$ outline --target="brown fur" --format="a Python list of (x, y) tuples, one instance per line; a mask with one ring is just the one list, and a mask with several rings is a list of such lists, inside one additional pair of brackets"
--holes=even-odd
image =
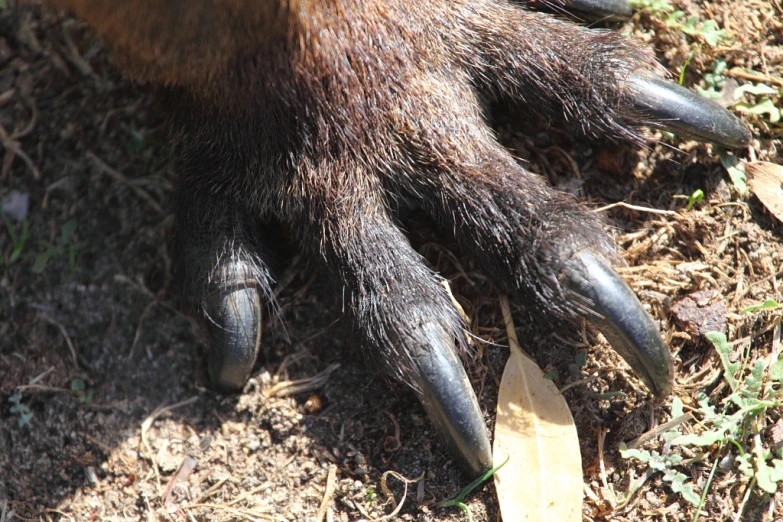
[(558, 281), (570, 258), (582, 248), (610, 258), (614, 252), (597, 218), (520, 167), (495, 140), (482, 115), (483, 98), (502, 96), (585, 133), (635, 139), (637, 119), (623, 97), (623, 80), (634, 70), (653, 67), (635, 48), (612, 33), (592, 31), (497, 0), (133, 0), (50, 0), (88, 21), (112, 50), (119, 64), (135, 79), (167, 87), (173, 114), (173, 137), (181, 156), (174, 251), (178, 256), (178, 273), (187, 292), (200, 301), (216, 287), (253, 280), (266, 295), (271, 295), (266, 252), (275, 248), (260, 232), (259, 223), (272, 218), (282, 223), (302, 248), (323, 263), (345, 297), (359, 340), (400, 378), (406, 379), (408, 350), (415, 341), (415, 325), (434, 321), (459, 339), (460, 324), (436, 276), (422, 262), (394, 223), (389, 209), (402, 199), (422, 206), (475, 257), (496, 280), (532, 305), (571, 316), (576, 306)]

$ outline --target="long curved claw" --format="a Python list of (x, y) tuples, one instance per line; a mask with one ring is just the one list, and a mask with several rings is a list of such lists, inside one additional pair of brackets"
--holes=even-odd
[(564, 284), (569, 289), (585, 299), (585, 305), (590, 311), (583, 314), (606, 338), (611, 345), (628, 363), (655, 395), (663, 396), (671, 392), (674, 370), (671, 355), (664, 343), (657, 328), (632, 291), (619, 275), (591, 252), (582, 252), (573, 257), (565, 273)]
[(712, 101), (677, 84), (649, 75), (633, 75), (628, 80), (628, 90), (635, 109), (662, 126), (680, 136), (717, 144), (730, 148), (740, 148), (749, 145), (752, 140), (752, 133), (731, 112)]
[(575, 14), (591, 20), (607, 20), (611, 21), (628, 19), (632, 16), (633, 10), (630, 4), (627, 0), (532, 0), (528, 3), (533, 7), (542, 7), (548, 10), (560, 13), (564, 12)]
[(208, 364), (210, 379), (217, 388), (224, 391), (235, 391), (243, 388), (249, 377), (255, 362), (259, 350), (261, 335), (261, 304), (258, 289), (251, 285), (224, 288), (208, 297), (206, 311), (208, 315), (212, 340)]
[(411, 378), (424, 408), (434, 426), (461, 468), (470, 475), (476, 477), (491, 468), (492, 462), (491, 448), (483, 416), (474, 392), (463, 367), (453, 348), (454, 342), (452, 335), (436, 324), (429, 323), (421, 326), (416, 332), (419, 341), (413, 355), (414, 365)]

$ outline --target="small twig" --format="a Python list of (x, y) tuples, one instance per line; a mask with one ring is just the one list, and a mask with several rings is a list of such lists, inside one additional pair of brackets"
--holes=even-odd
[(159, 406), (141, 423), (141, 439), (146, 451), (150, 454), (152, 454), (152, 449), (147, 439), (147, 432), (155, 420), (162, 415), (184, 406), (191, 404), (197, 401), (199, 397), (195, 396), (188, 399), (169, 406)]
[[(341, 319), (336, 319), (325, 327), (302, 340), (298, 341), (291, 346), (289, 350), (292, 352), (296, 352), (305, 344), (329, 332), (330, 330)], [(284, 364), (281, 364), (281, 366), (275, 374), (279, 376), (285, 368), (287, 366), (299, 360), (299, 354), (293, 354), (296, 356), (289, 360), (288, 357), (284, 360)]]
[(36, 125), (38, 118), (38, 112), (37, 107), (32, 100), (28, 100), (29, 106), (32, 113), (31, 119), (23, 129), (15, 132), (9, 136), (6, 137), (15, 142), (19, 139), (26, 136), (31, 133), (34, 129)]
[(144, 504), (146, 508), (146, 514), (147, 522), (155, 522), (157, 518), (153, 513), (153, 510), (149, 502), (148, 497), (147, 495), (142, 495), (142, 498), (144, 502)]
[(69, 32), (68, 26), (64, 26), (63, 35), (66, 45), (68, 51), (65, 55), (66, 57), (82, 76), (95, 76), (91, 65), (82, 57)]
[(189, 504), (181, 508), (187, 510), (187, 509), (204, 508), (223, 510), (241, 519), (257, 520), (262, 519), (266, 520), (281, 521), (286, 522), (284, 521), (288, 520), (278, 515), (277, 517), (264, 513), (258, 513), (252, 510), (229, 507), (228, 505), (214, 504)]
[(25, 393), (29, 393), (34, 391), (48, 393), (70, 393), (73, 391), (66, 388), (54, 387), (38, 384), (30, 384), (26, 385), (21, 385), (16, 387), (15, 390), (19, 392)]
[(781, 348), (781, 339), (782, 333), (781, 320), (779, 317), (774, 320), (772, 339), (772, 343), (769, 355), (767, 357), (766, 365), (769, 373), (769, 368), (779, 359)]
[(425, 473), (423, 472), (416, 479), (409, 479), (394, 471), (389, 470), (389, 471), (384, 472), (381, 478), (381, 488), (384, 493), (393, 500), (395, 500), (393, 495), (387, 484), (387, 479), (389, 475), (394, 477), (403, 482), (404, 488), (402, 496), (399, 503), (395, 507), (392, 513), (371, 520), (361, 519), (356, 522), (383, 522), (381, 521), (392, 519), (397, 516), (401, 509), (407, 496), (408, 489), (408, 485), (419, 482), (424, 477)]
[[(420, 253), (425, 254), (426, 250), (432, 249), (441, 254), (445, 255), (446, 257), (456, 269), (464, 280), (473, 287), (476, 287), (476, 282), (470, 277), (457, 257), (452, 251), (434, 242), (428, 242), (423, 245)], [(440, 266), (437, 263), (436, 266)]]
[(175, 409), (188, 405), (198, 400), (197, 395), (184, 401), (165, 407), (158, 407), (141, 423), (141, 440), (148, 458), (153, 466), (153, 470), (159, 486), (160, 484), (160, 476), (157, 463), (154, 458), (152, 449), (147, 438), (147, 432), (155, 420), (160, 416)]
[(335, 464), (331, 464), (328, 471), (327, 480), (322, 500), (315, 519), (316, 522), (322, 522), (333, 499), (333, 497), (336, 487), (336, 472), (337, 468)]
[(571, 388), (589, 383), (601, 378), (606, 375), (613, 371), (621, 370), (616, 367), (606, 367), (598, 370), (593, 374), (581, 379), (576, 380), (565, 385), (559, 389), (561, 394)]
[(194, 459), (185, 457), (181, 463), (175, 475), (170, 479), (162, 496), (163, 502), (166, 506), (171, 503), (172, 497), (171, 497), (175, 484), (179, 481), (184, 481), (196, 467), (197, 461)]
[(734, 517), (733, 522), (739, 522), (742, 520), (742, 516), (750, 495), (755, 485), (756, 479), (755, 475), (751, 481), (748, 485), (742, 499), (741, 503), (737, 512)]
[[(393, 437), (389, 436), (384, 441), (384, 450), (390, 452), (396, 451), (401, 448), (401, 444), (400, 440), (401, 434), (400, 426), (398, 422), (391, 412), (385, 410), (384, 412), (394, 425), (394, 431), (395, 433)], [(392, 439), (392, 443), (393, 444), (389, 445), (389, 439)]]
[(216, 483), (200, 496), (194, 503), (196, 504), (201, 503), (208, 498), (218, 491), (225, 483), (229, 481), (229, 478), (223, 478)]
[(601, 428), (598, 433), (597, 444), (598, 455), (599, 473), (604, 490), (604, 491), (611, 492), (610, 505), (614, 508), (616, 504), (616, 499), (613, 490), (609, 488), (608, 483), (605, 463), (604, 458), (604, 448), (605, 438), (608, 431), (607, 429)]
[(0, 94), (0, 107), (5, 105), (13, 99), (16, 93), (16, 89), (10, 88)]
[(134, 339), (130, 348), (126, 361), (130, 361), (133, 357), (134, 352), (140, 338), (143, 332), (142, 326), (144, 321), (151, 312), (152, 309), (159, 301), (156, 299), (147, 304), (139, 319), (135, 334)]
[(629, 449), (636, 449), (644, 443), (651, 440), (668, 431), (680, 425), (693, 419), (693, 415), (691, 413), (687, 413), (658, 426), (644, 433), (635, 439), (626, 444)]
[(265, 489), (269, 488), (269, 484), (263, 484), (260, 486), (258, 486), (244, 493), (235, 499), (224, 505), (228, 506), (232, 506), (237, 504), (245, 500), (256, 493)]
[(340, 363), (333, 363), (327, 367), (324, 371), (312, 377), (291, 381), (280, 382), (269, 389), (266, 393), (268, 397), (284, 397), (318, 389), (326, 383), (329, 377), (336, 369), (340, 367)]
[[(81, 435), (85, 437), (89, 441), (97, 446), (108, 455), (111, 455), (113, 451), (112, 447), (91, 435), (85, 432), (81, 432)], [(120, 459), (123, 459), (121, 452), (120, 454)]]
[(165, 212), (159, 203), (146, 191), (142, 188), (130, 182), (126, 176), (120, 172), (112, 168), (94, 153), (92, 151), (88, 151), (85, 156), (90, 160), (104, 173), (116, 181), (126, 185), (142, 199), (146, 201), (158, 214), (164, 215)]
[(13, 139), (7, 132), (1, 124), (0, 126), (0, 142), (5, 148), (10, 150), (15, 154), (21, 157), (33, 174), (35, 180), (41, 180), (41, 173), (32, 160), (24, 151), (21, 147), (18, 142)]
[(35, 385), (50, 373), (54, 371), (55, 367), (53, 366), (52, 366), (31, 380), (28, 384), (28, 386), (30, 386)]
[(553, 151), (559, 154), (568, 164), (571, 169), (573, 176), (577, 179), (581, 179), (582, 175), (580, 170), (575, 160), (566, 151), (561, 148), (557, 146), (551, 146), (544, 151), (548, 154)]
[(100, 132), (105, 134), (108, 123), (113, 115), (120, 113), (131, 113), (135, 111), (139, 106), (141, 102), (141, 98), (131, 104), (125, 107), (117, 108), (109, 110), (105, 115), (103, 120), (100, 126)]
[(614, 512), (618, 513), (623, 510), (628, 506), (635, 495), (641, 488), (657, 471), (649, 468), (640, 478), (631, 480), (625, 496), (614, 508)]
[(641, 212), (644, 212), (662, 215), (676, 216), (678, 213), (674, 211), (668, 210), (663, 210), (639, 206), (630, 204), (623, 202), (618, 202), (594, 209), (593, 211), (597, 213), (606, 211), (617, 207), (621, 207)]
[[(290, 353), (284, 357), (274, 374), (273, 381), (276, 382), (287, 381), (288, 377), (287, 376), (288, 367), (293, 365), (306, 358), (311, 356), (311, 353), (307, 349), (295, 350), (292, 349)], [(298, 347), (301, 343), (297, 343), (291, 348)]]
[(783, 79), (758, 73), (748, 72), (736, 67), (723, 72), (727, 75), (738, 78), (750, 80), (758, 82), (769, 83), (773, 83), (783, 87)]
[(61, 323), (56, 320), (45, 313), (41, 313), (44, 320), (58, 328), (65, 340), (67, 344), (70, 351), (74, 367), (79, 369), (78, 354), (76, 348), (65, 328)]
[(193, 324), (193, 318), (187, 314), (179, 310), (175, 307), (167, 302), (158, 298), (154, 293), (143, 285), (123, 274), (115, 274), (114, 280), (128, 284), (140, 291), (156, 302), (156, 303), (170, 311), (176, 315), (184, 319), (189, 323)]

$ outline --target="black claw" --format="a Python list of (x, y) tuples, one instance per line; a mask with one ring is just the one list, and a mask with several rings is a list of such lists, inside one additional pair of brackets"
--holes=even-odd
[(474, 392), (460, 360), (454, 352), (454, 339), (443, 328), (431, 323), (422, 326), (417, 332), (420, 337), (418, 347), (413, 355), (415, 367), (413, 371), (412, 379), (418, 390), (422, 404), (434, 426), (461, 468), (471, 476), (476, 477), (491, 468), (492, 460), (491, 448), (483, 416)]
[(210, 296), (207, 303), (207, 313), (212, 340), (208, 366), (211, 382), (219, 389), (225, 391), (235, 391), (243, 388), (251, 373), (259, 350), (261, 334), (261, 306), (259, 293), (256, 287), (248, 285), (226, 288)]
[(630, 18), (633, 12), (631, 5), (627, 0), (564, 0), (564, 6), (565, 10), (583, 15), (593, 20), (624, 20)]
[(670, 393), (673, 380), (673, 362), (670, 354), (662, 339), (658, 330), (632, 291), (620, 276), (591, 253), (583, 252), (573, 258), (567, 270), (564, 283), (571, 290), (586, 300), (586, 305), (590, 312), (584, 313), (584, 317), (594, 325), (606, 338), (611, 345), (628, 363), (655, 395), (662, 396)]
[(635, 109), (658, 124), (680, 136), (717, 144), (730, 148), (740, 148), (750, 145), (753, 135), (733, 114), (713, 101), (703, 97), (677, 84), (647, 75), (643, 76), (635, 75), (629, 79), (631, 100)]
[(630, 18), (633, 13), (630, 3), (626, 0), (532, 0), (529, 4), (535, 8), (543, 8), (547, 10), (562, 13), (563, 11), (577, 15), (592, 20), (624, 20)]

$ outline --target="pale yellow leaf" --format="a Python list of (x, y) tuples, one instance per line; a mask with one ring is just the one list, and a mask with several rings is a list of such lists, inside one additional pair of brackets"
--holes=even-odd
[(783, 166), (772, 163), (760, 161), (747, 162), (745, 170), (749, 180), (751, 190), (758, 198), (762, 203), (778, 220), (783, 221)]
[(520, 349), (511, 322), (507, 300), (503, 299), (501, 303), (506, 317), (511, 353), (500, 384), (493, 452), (494, 463), (502, 462), (509, 456), (509, 461), (494, 476), (501, 512), (505, 522), (519, 521), (542, 522), (580, 522), (582, 518), (583, 481), (579, 443), (571, 414), (563, 397), (551, 381), (544, 378), (543, 373)]

